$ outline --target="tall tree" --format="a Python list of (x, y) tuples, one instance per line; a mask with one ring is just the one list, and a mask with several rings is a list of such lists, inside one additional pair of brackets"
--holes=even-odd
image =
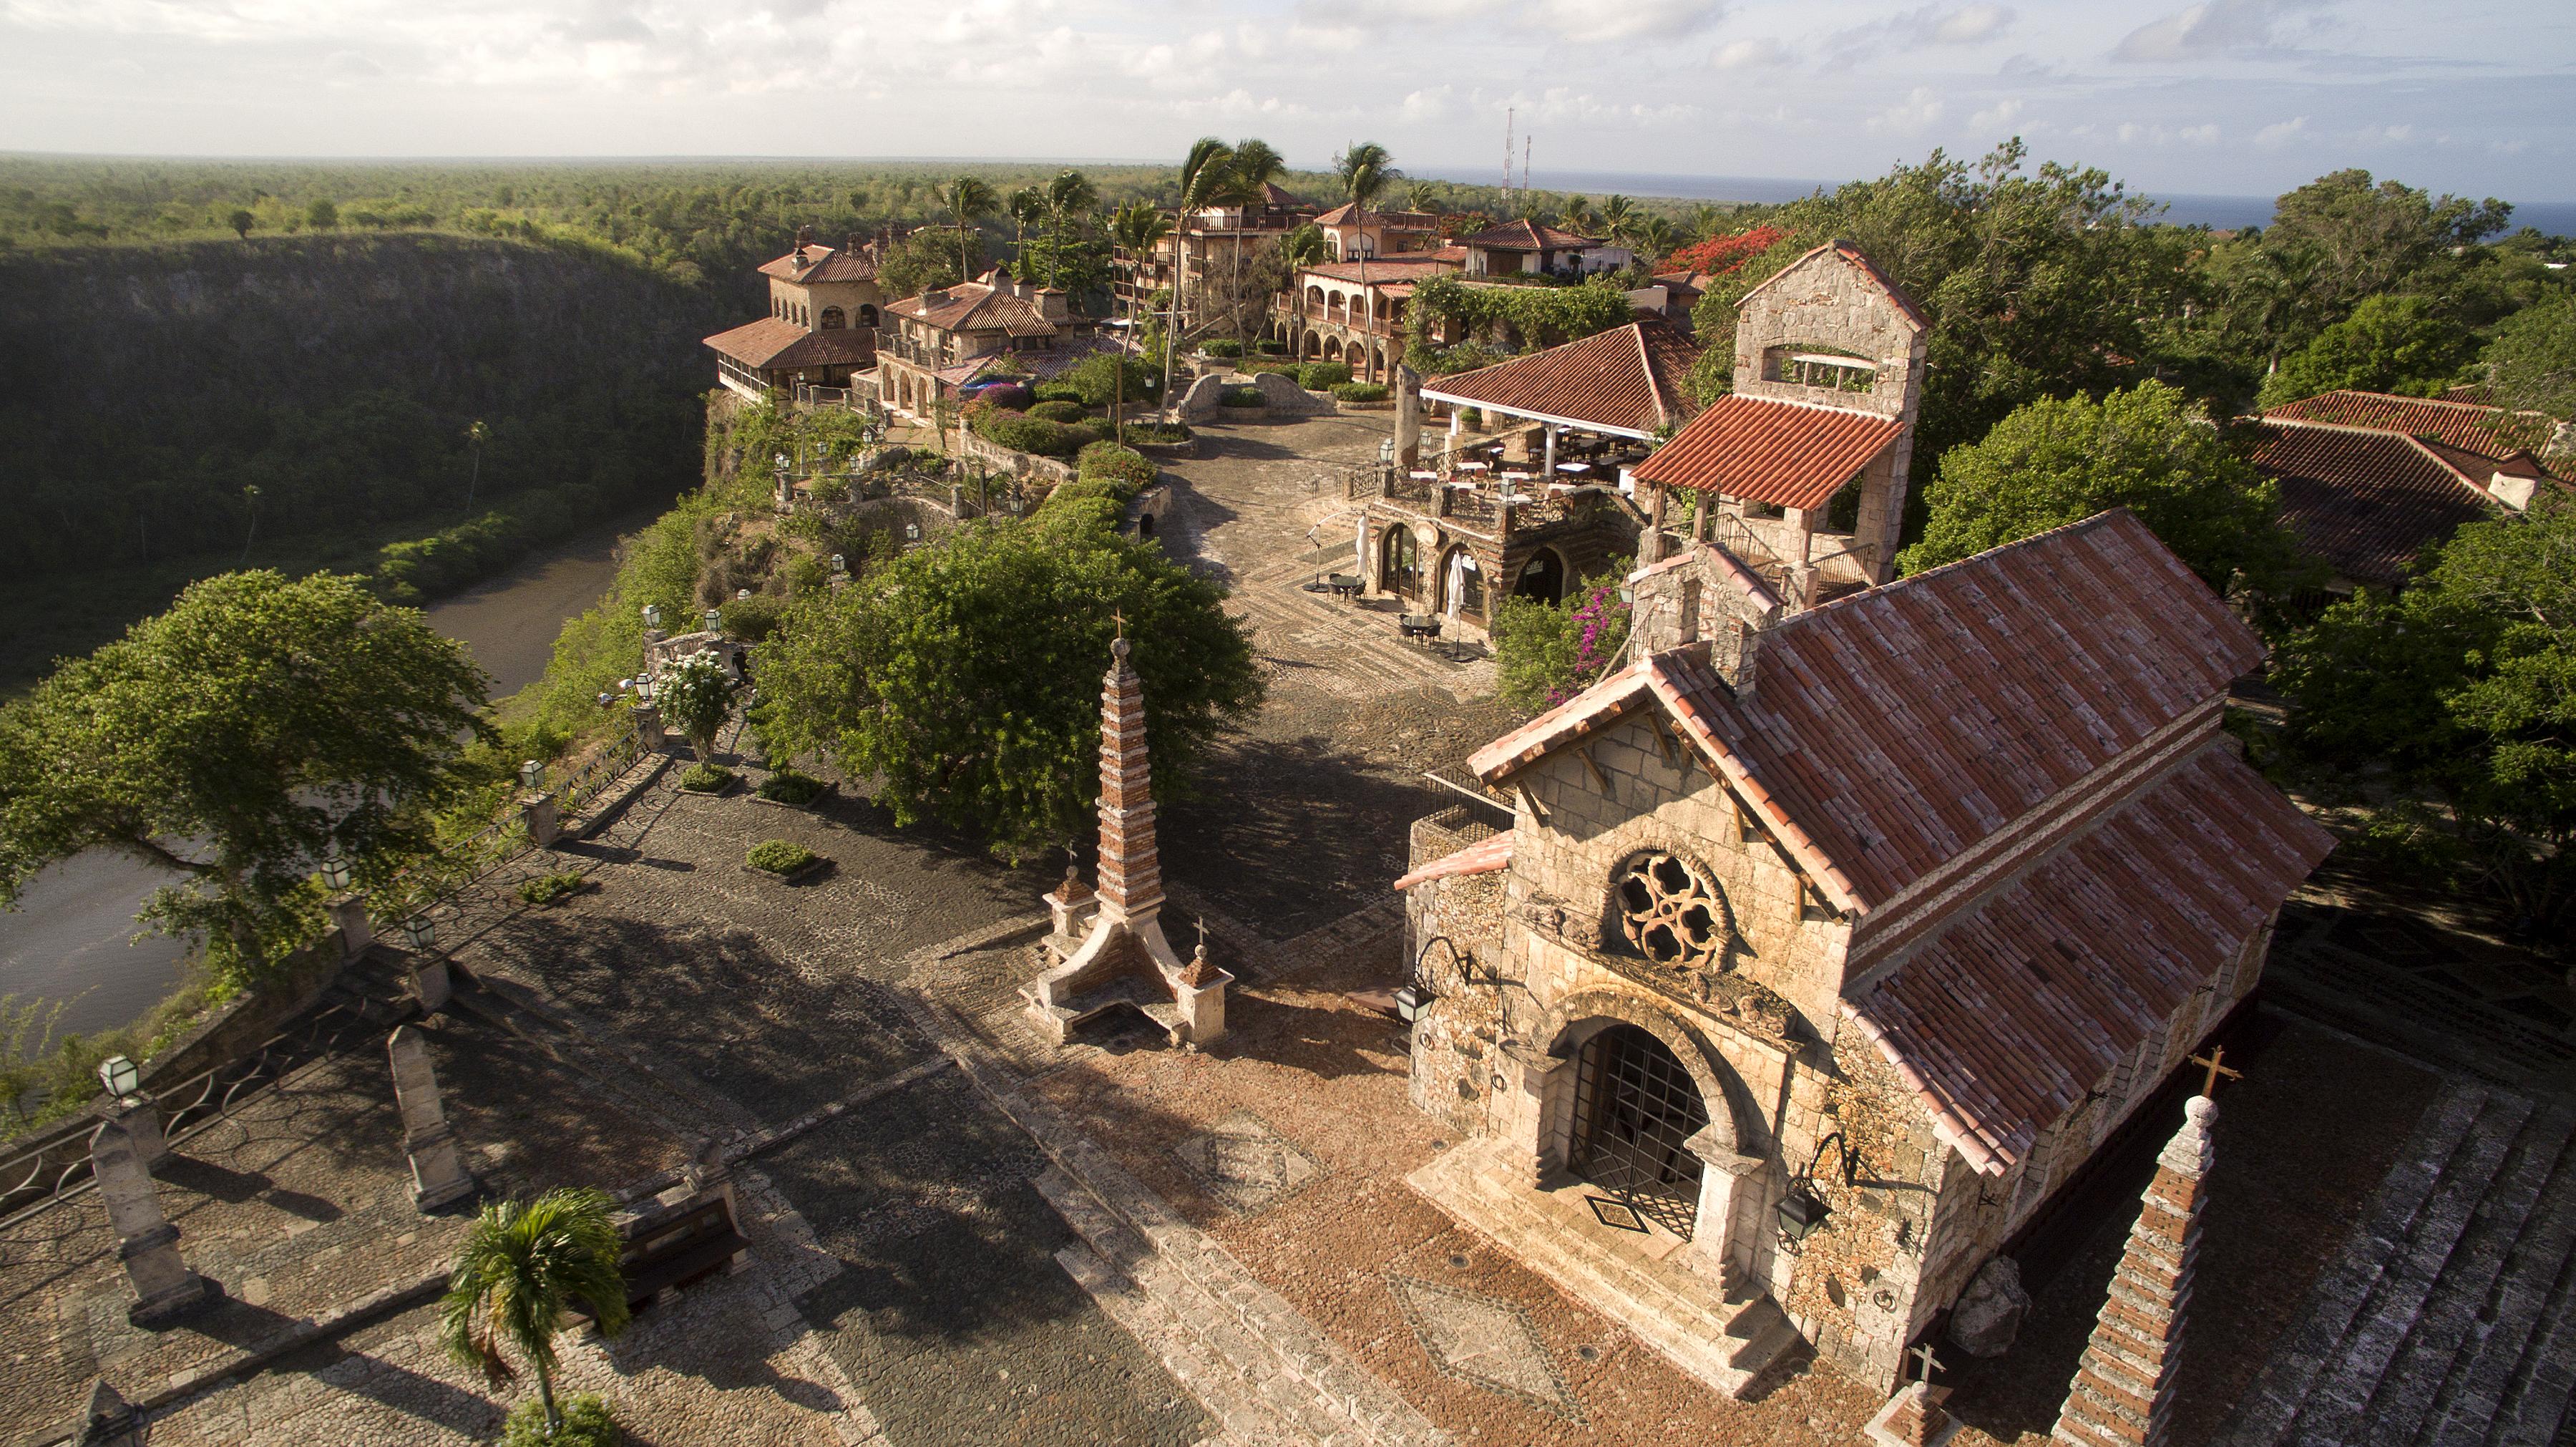
[(1185, 332), (1182, 320), (1189, 268), (1187, 235), (1193, 213), (1208, 206), (1234, 183), (1232, 149), (1220, 139), (1209, 135), (1193, 143), (1181, 167), (1174, 225), (1176, 234), (1175, 263), (1170, 314), (1164, 345), (1164, 397), (1170, 396), (1172, 359)]
[(2153, 381), (2094, 400), (2082, 396), (2043, 400), (2016, 410), (1981, 440), (1942, 459), (1942, 479), (1922, 540), (1899, 554), (1900, 569), (1911, 575), (2120, 506), (2128, 507), (2210, 587), (2224, 593), (2242, 583), (2272, 598), (2284, 597), (2308, 578), (2294, 541), (2279, 522), (2277, 489), (2226, 443), (2178, 389)]
[(1097, 189), (1086, 175), (1078, 170), (1067, 169), (1058, 173), (1044, 188), (1045, 208), (1050, 230), (1050, 285), (1061, 287), (1063, 283), (1063, 262), (1068, 249), (1077, 242), (1081, 225), (1100, 205)]
[(485, 1204), (466, 1236), (441, 1305), (440, 1340), (460, 1363), (481, 1368), (494, 1383), (507, 1382), (514, 1374), (504, 1347), (522, 1357), (536, 1374), (550, 1435), (562, 1429), (563, 1421), (551, 1384), (559, 1360), (553, 1343), (561, 1319), (577, 1300), (587, 1306), (602, 1336), (621, 1333), (631, 1319), (619, 1259), (623, 1243), (611, 1218), (614, 1202), (594, 1188), (556, 1188), (530, 1202), (504, 1201)]
[(237, 208), (230, 213), (225, 224), (231, 229), (235, 230), (239, 238), (246, 241), (248, 234), (257, 225), (257, 218), (254, 213), (246, 209)]
[(2576, 297), (2561, 294), (2520, 311), (2503, 323), (2484, 354), (2496, 400), (2510, 409), (2539, 411), (2562, 421), (2576, 419)]
[(1394, 165), (1390, 152), (1383, 145), (1373, 142), (1353, 142), (1334, 161), (1336, 179), (1346, 199), (1362, 210), (1373, 209), (1386, 191), (1405, 177)]
[[(2542, 928), (2562, 929), (2576, 907), (2576, 501), (2545, 491), (2523, 517), (2465, 525), (2394, 600), (2368, 592), (2332, 606), (2283, 646), (2274, 677), (2291, 703), (2288, 738), (2297, 754), (2343, 780), (2367, 774), (2397, 787), (2397, 799), (2374, 802), (2378, 823), (2361, 841), (2365, 852), (2391, 853), (2412, 877), (2489, 889)], [(2410, 807), (2409, 795), (2440, 807)]]
[(218, 971), (238, 980), (258, 976), (276, 943), (294, 941), (315, 926), (310, 871), (333, 851), (379, 878), (430, 842), (429, 811), (460, 793), (463, 741), (483, 734), (487, 680), (459, 644), (438, 634), (417, 611), (380, 603), (353, 578), (319, 574), (295, 580), (267, 571), (221, 575), (190, 586), (167, 612), (133, 626), (122, 639), (62, 666), (25, 698), (0, 711), (0, 903), (14, 906), (25, 883), (44, 866), (91, 848), (114, 849), (178, 873), (183, 882), (157, 892), (141, 917), (159, 932), (198, 937)]
[(973, 275), (969, 247), (976, 222), (995, 211), (999, 203), (995, 192), (988, 182), (970, 175), (958, 175), (941, 190), (941, 203), (950, 213), (959, 228), (959, 265), (962, 279), (971, 279)]
[(2382, 295), (2365, 298), (2350, 316), (2323, 329), (2306, 347), (2286, 358), (2261, 388), (2260, 403), (2267, 408), (2340, 388), (2434, 396), (2455, 381), (2474, 355), (2475, 341), (2467, 327), (2437, 314), (2426, 297)]
[(1048, 214), (1047, 194), (1037, 186), (1026, 186), (1011, 192), (1004, 206), (1014, 224), (1014, 257), (1025, 257), (1028, 228), (1040, 225)]
[(1257, 707), (1262, 686), (1244, 627), (1226, 614), (1222, 590), (1151, 546), (1090, 527), (1048, 527), (1034, 521), (972, 524), (869, 573), (856, 585), (802, 599), (758, 651), (763, 693), (774, 702), (763, 734), (796, 751), (829, 752), (843, 768), (883, 778), (880, 798), (903, 824), (929, 819), (981, 833), (999, 855), (1018, 857), (1060, 844), (1080, 831), (1096, 790), (1100, 676), (1120, 614), (1148, 700), (1148, 742), (1159, 788), (1181, 786), (1217, 735)]

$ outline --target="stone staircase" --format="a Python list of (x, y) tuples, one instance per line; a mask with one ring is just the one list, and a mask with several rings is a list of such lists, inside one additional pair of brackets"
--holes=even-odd
[(1498, 1242), (1515, 1260), (1546, 1277), (1580, 1302), (1619, 1323), (1690, 1374), (1737, 1398), (1803, 1343), (1793, 1324), (1769, 1296), (1753, 1288), (1723, 1289), (1683, 1266), (1658, 1264), (1607, 1239), (1608, 1230), (1570, 1201), (1513, 1184), (1492, 1143), (1476, 1143), (1449, 1151), (1409, 1177), (1409, 1183), (1454, 1218)]
[(2576, 1373), (2576, 1101), (2544, 1103), (2461, 1083), (2448, 1088), (2426, 1112), (2345, 1251), (2313, 1288), (2300, 1321), (2245, 1397), (2221, 1447), (2450, 1444), (2549, 1444), (2563, 1440)]

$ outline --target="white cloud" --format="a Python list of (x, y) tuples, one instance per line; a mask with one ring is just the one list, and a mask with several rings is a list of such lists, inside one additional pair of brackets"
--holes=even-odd
[(1408, 94), (1398, 108), (1397, 115), (1399, 120), (1409, 123), (1421, 123), (1447, 120), (1454, 114), (1456, 109), (1452, 103), (1453, 88), (1445, 85), (1434, 89), (1419, 89)]
[(1867, 124), (1872, 131), (1911, 136), (1927, 131), (1945, 112), (1945, 105), (1932, 90), (1926, 87), (1915, 87), (1904, 101), (1873, 116)]
[(2010, 126), (2025, 111), (2025, 103), (2018, 99), (2006, 99), (1973, 114), (1970, 119), (1971, 128), (1980, 133), (1990, 133)]
[(2287, 121), (2267, 125), (2258, 130), (2253, 141), (2259, 147), (2278, 148), (2302, 136), (2308, 128), (2308, 117), (2302, 115)]
[(1977, 43), (2000, 36), (2011, 26), (2017, 13), (2008, 6), (1990, 3), (1973, 3), (1939, 18), (1932, 28), (1932, 38), (1936, 43), (1960, 45)]
[(1766, 37), (1735, 40), (1720, 46), (1711, 53), (1710, 64), (1721, 71), (1768, 68), (1777, 65), (1786, 58), (1786, 50), (1777, 39)]
[(2316, 8), (2327, 0), (2204, 0), (2130, 31), (2112, 51), (2113, 59), (2132, 62), (2170, 62), (2214, 58), (2234, 53), (2261, 52), (2278, 47), (2278, 26), (2297, 12)]

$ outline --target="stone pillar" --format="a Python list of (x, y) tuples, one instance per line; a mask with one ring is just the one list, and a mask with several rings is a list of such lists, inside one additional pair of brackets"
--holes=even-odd
[(1960, 1425), (1942, 1407), (1950, 1390), (1919, 1381), (1899, 1389), (1864, 1428), (1865, 1436), (1878, 1447), (1939, 1447), (1956, 1436)]
[(532, 844), (541, 848), (550, 848), (560, 839), (562, 832), (556, 796), (550, 792), (528, 795), (522, 799), (521, 811)]
[(1420, 376), (1407, 365), (1397, 364), (1393, 370), (1396, 395), (1395, 441), (1397, 467), (1410, 470), (1420, 467), (1421, 429)]
[[(722, 1200), (728, 1221), (741, 1234), (737, 1198), (722, 1143), (711, 1137), (701, 1141), (683, 1172), (683, 1183), (693, 1204), (714, 1197)], [(728, 1264), (728, 1274), (738, 1273), (748, 1268), (750, 1261), (747, 1245), (734, 1253)]]
[(219, 1297), (221, 1288), (187, 1268), (176, 1245), (182, 1233), (168, 1221), (158, 1201), (155, 1183), (133, 1137), (122, 1124), (112, 1119), (99, 1127), (91, 1139), (91, 1165), (111, 1227), (120, 1237), (119, 1255), (137, 1299), (127, 1310), (131, 1325), (156, 1330)]
[(2176, 1363), (2200, 1240), (2206, 1176), (2213, 1162), (2211, 1132), (2217, 1112), (2213, 1100), (2198, 1095), (2186, 1101), (2186, 1122), (2162, 1151), (2097, 1322), (2051, 1436), (2053, 1441), (2084, 1447), (2124, 1443), (2161, 1447), (2171, 1438)]
[(1667, 490), (1662, 484), (1649, 482), (1642, 485), (1652, 490), (1648, 502), (1648, 523), (1640, 543), (1638, 562), (1640, 566), (1647, 566), (1663, 560), (1664, 554), (1664, 528), (1666, 512)]
[(1051, 931), (1045, 945), (1058, 962), (1070, 957), (1080, 946), (1091, 917), (1097, 910), (1097, 900), (1091, 889), (1081, 881), (1077, 866), (1069, 860), (1064, 878), (1056, 890), (1044, 897), (1050, 911)]
[(415, 951), (408, 959), (413, 992), (425, 1015), (438, 1013), (448, 1002), (452, 993), (452, 982), (449, 967), (443, 956)]
[(639, 741), (647, 751), (659, 751), (666, 746), (664, 728), (657, 709), (649, 704), (637, 704), (630, 711)]
[(1196, 1048), (1210, 1042), (1225, 1033), (1225, 990), (1234, 978), (1228, 972), (1215, 968), (1208, 959), (1203, 939), (1197, 944), (1192, 960), (1176, 981), (1174, 991), (1182, 1022), (1180, 1043)]
[(343, 959), (352, 959), (365, 952), (373, 942), (372, 926), (367, 914), (365, 897), (361, 893), (338, 896), (327, 903), (326, 910), (333, 923), (340, 930)]
[(1113, 664), (1104, 683), (1101, 758), (1100, 841), (1096, 885), (1101, 912), (1137, 928), (1155, 919), (1162, 897), (1141, 682), (1128, 662), (1130, 646), (1122, 636), (1112, 643)]
[(104, 1118), (122, 1125), (133, 1142), (138, 1158), (147, 1169), (156, 1168), (168, 1155), (168, 1146), (157, 1108), (149, 1099), (140, 1095), (128, 1095), (115, 1099), (103, 1113)]
[(1552, 422), (1543, 427), (1544, 448), (1540, 482), (1544, 483), (1554, 481), (1557, 454), (1558, 426)]
[(413, 1196), (417, 1208), (425, 1213), (471, 1194), (476, 1185), (464, 1168), (451, 1130), (444, 1118), (443, 1107), (427, 1048), (417, 1027), (407, 1025), (397, 1028), (387, 1041), (407, 1151), (414, 1178)]
[(1767, 1162), (1761, 1157), (1742, 1153), (1712, 1125), (1694, 1134), (1684, 1144), (1702, 1163), (1700, 1190), (1688, 1263), (1705, 1278), (1724, 1286), (1734, 1268), (1750, 1264), (1737, 1249), (1735, 1225), (1741, 1203), (1748, 1195), (1759, 1195)]
[(103, 1378), (94, 1379), (90, 1392), (72, 1425), (69, 1440), (71, 1447), (136, 1447), (140, 1442), (137, 1415), (126, 1399)]
[(1535, 1189), (1565, 1164), (1556, 1125), (1571, 1074), (1569, 1059), (1556, 1057), (1524, 1041), (1506, 1041), (1495, 1057), (1495, 1071), (1502, 1079), (1502, 1085), (1480, 1082), (1496, 1090), (1508, 1107), (1497, 1111), (1497, 1125), (1527, 1152), (1513, 1159), (1518, 1185)]

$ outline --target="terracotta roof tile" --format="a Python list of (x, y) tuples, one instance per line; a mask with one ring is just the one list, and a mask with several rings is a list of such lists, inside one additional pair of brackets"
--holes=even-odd
[(1481, 840), (1398, 878), (1393, 887), (1401, 892), (1423, 882), (1456, 876), (1496, 871), (1508, 867), (1513, 855), (1514, 833), (1506, 831)]
[(1608, 244), (1602, 240), (1584, 236), (1525, 219), (1501, 224), (1459, 239), (1457, 244), (1471, 248), (1521, 251), (1547, 251), (1596, 248)]
[(780, 368), (872, 363), (875, 355), (873, 332), (866, 328), (839, 328), (809, 332), (802, 326), (777, 318), (764, 318), (703, 339), (704, 344), (735, 360), (756, 368)]
[(1697, 412), (1688, 384), (1689, 370), (1701, 351), (1658, 323), (1637, 322), (1494, 365), (1439, 379), (1424, 390), (1441, 398), (1534, 413), (1561, 420), (1647, 434), (1668, 423), (1682, 422)]
[(802, 284), (877, 280), (878, 274), (876, 258), (868, 248), (851, 249), (808, 244), (760, 266), (757, 270), (762, 274)]
[(2034, 1140), (2179, 1011), (2261, 929), (2283, 898), (2330, 850), (2333, 838), (2216, 741), (2181, 762), (2106, 819), (1947, 925), (1845, 1007), (1931, 1109), (1943, 1135), (1978, 1169), (1999, 1175), (2024, 1158)]
[(946, 289), (945, 300), (933, 304), (929, 299), (939, 293), (927, 293), (890, 304), (886, 311), (947, 331), (1003, 330), (1012, 336), (1052, 336), (1059, 328), (1044, 319), (1028, 302), (985, 282), (963, 283)]
[(2420, 552), (2447, 539), (2459, 526), (2491, 515), (2485, 491), (2433, 448), (2405, 434), (2340, 427), (2266, 422), (2255, 424), (2260, 440), (2252, 457), (2256, 466), (2280, 482), (2283, 516), (2307, 548), (2347, 578), (2388, 587), (2402, 582)]
[(2517, 451), (2535, 451), (2547, 445), (2555, 429), (2550, 419), (2536, 412), (2507, 412), (2477, 403), (2401, 396), (2354, 390), (2337, 390), (2265, 410), (2266, 419), (2307, 421), (2369, 428), (2412, 436), (2424, 436), (2492, 458), (2507, 458)]
[(1820, 507), (1903, 433), (1899, 421), (1864, 413), (1730, 393), (1721, 398), (1631, 472), (1635, 480), (1684, 487), (1782, 506), (1812, 509)]
[(1350, 282), (1389, 283), (1399, 280), (1416, 281), (1427, 275), (1458, 271), (1463, 264), (1463, 255), (1453, 257), (1440, 252), (1410, 252), (1369, 258), (1365, 263), (1355, 261), (1317, 264), (1301, 268), (1301, 273)]

